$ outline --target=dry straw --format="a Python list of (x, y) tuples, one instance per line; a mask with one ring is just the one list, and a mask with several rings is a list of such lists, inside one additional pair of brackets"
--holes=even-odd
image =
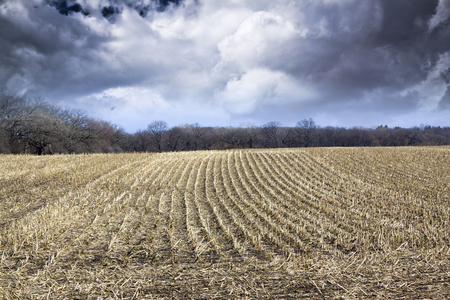
[(109, 298), (132, 299), (155, 298), (249, 298), (273, 299), (280, 298), (450, 298), (450, 263), (450, 147), (415, 147), (411, 148), (328, 148), (189, 152), (185, 153), (48, 156), (0, 156), (0, 298), (9, 299)]

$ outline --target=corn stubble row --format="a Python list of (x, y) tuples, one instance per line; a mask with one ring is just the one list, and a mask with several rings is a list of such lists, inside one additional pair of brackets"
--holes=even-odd
[[(67, 283), (61, 291), (61, 295), (74, 295), (76, 288), (70, 284), (70, 270), (89, 268), (102, 275), (105, 269), (138, 270), (147, 266), (155, 274), (169, 266), (189, 266), (193, 272), (201, 272), (204, 265), (262, 265), (261, 273), (280, 268), (283, 264), (295, 272), (315, 265), (315, 271), (325, 270), (323, 259), (340, 260), (345, 270), (355, 268), (361, 275), (363, 263), (380, 256), (387, 262), (390, 255), (401, 248), (416, 257), (438, 253), (448, 264), (450, 237), (450, 206), (449, 202), (450, 162), (450, 148), (446, 147), (425, 148), (335, 148), (215, 151), (182, 153), (60, 156), (33, 157), (27, 156), (0, 156), (0, 252), (1, 257), (0, 292), (10, 295), (43, 295), (50, 291), (56, 295), (58, 285), (48, 286), (49, 275), (44, 270), (53, 270), (55, 274), (64, 274)], [(100, 296), (108, 295), (109, 285), (102, 288), (86, 279), (81, 283), (71, 277), (80, 291), (92, 289)], [(346, 296), (359, 295), (336, 282)], [(314, 290), (323, 296), (324, 280), (321, 286), (312, 281)], [(156, 285), (157, 275), (148, 275), (147, 281)], [(260, 296), (273, 295), (263, 286)], [(27, 282), (32, 280), (34, 288), (26, 291)], [(381, 258), (374, 266), (382, 264)]]

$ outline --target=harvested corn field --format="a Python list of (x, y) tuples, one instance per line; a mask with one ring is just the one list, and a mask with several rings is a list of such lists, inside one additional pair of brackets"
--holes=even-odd
[(216, 151), (149, 154), (109, 154), (62, 156), (0, 156), (0, 297), (7, 299), (35, 298), (120, 299), (212, 299), (235, 298), (281, 299), (310, 298), (450, 298), (450, 147), (415, 147), (411, 148), (324, 148)]

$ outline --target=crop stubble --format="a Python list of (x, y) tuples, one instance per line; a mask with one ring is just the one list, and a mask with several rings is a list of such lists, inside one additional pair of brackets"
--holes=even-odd
[(99, 298), (136, 298), (143, 297), (180, 298), (230, 298), (241, 297), (273, 298), (306, 297), (427, 298), (448, 297), (450, 288), (450, 206), (449, 201), (450, 147), (415, 147), (411, 148), (334, 148), (210, 151), (175, 153), (56, 156), (0, 156), (0, 298)]

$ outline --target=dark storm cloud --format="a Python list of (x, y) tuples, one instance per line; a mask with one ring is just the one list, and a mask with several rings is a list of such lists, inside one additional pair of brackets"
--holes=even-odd
[(82, 13), (85, 15), (89, 15), (89, 12), (83, 9), (83, 7), (78, 3), (72, 0), (48, 0), (49, 5), (53, 6), (62, 14), (67, 16), (68, 15), (72, 13)]
[(12, 6), (10, 15), (0, 17), (0, 39), (2, 55), (0, 55), (0, 63), (2, 67), (0, 74), (0, 79), (3, 84), (20, 77), (24, 83), (28, 83), (28, 90), (39, 93), (54, 90), (63, 90), (69, 92), (79, 89), (75, 85), (86, 80), (85, 76), (92, 72), (92, 67), (99, 63), (103, 59), (97, 52), (105, 38), (98, 34), (93, 33), (88, 27), (82, 25), (76, 20), (55, 13), (50, 9), (43, 7), (28, 7), (25, 11), (19, 6)]
[[(299, 119), (316, 116), (318, 123), (335, 119), (334, 125), (351, 125), (353, 115), (358, 125), (368, 126), (382, 122), (376, 118), (402, 119), (428, 117), (440, 111), (438, 123), (445, 119), (442, 113), (448, 105), (450, 72), (450, 0), (325, 0), (303, 1), (262, 0), (258, 1), (133, 0), (0, 0), (0, 85), (17, 92), (41, 96), (75, 106), (86, 106), (99, 116), (101, 111), (117, 116), (115, 120), (126, 123), (129, 118), (147, 120), (153, 116), (173, 123), (218, 121), (222, 125), (249, 120), (263, 124), (274, 111), (284, 124), (294, 124)], [(417, 120), (419, 124), (427, 121)]]
[(448, 84), (450, 84), (450, 68), (447, 69), (443, 71), (441, 71), (440, 75), (443, 80)]
[(417, 45), (428, 33), (428, 25), (429, 21), (436, 12), (436, 9), (439, 3), (439, 0), (393, 0), (380, 0), (383, 16), (380, 30), (374, 37), (377, 44), (387, 44), (394, 45), (399, 48), (403, 48)]
[(101, 12), (103, 17), (109, 19), (109, 20), (113, 20), (114, 16), (121, 13), (122, 10), (121, 9), (111, 5), (106, 7), (106, 6), (102, 8)]
[[(430, 33), (429, 22), (436, 12), (438, 1), (417, 1), (402, 0), (396, 1), (298, 1), (290, 8), (299, 12), (299, 18), (291, 18), (296, 29), (306, 27), (307, 31), (301, 35), (295, 34), (283, 40), (261, 34), (265, 43), (254, 37), (254, 31), (244, 28), (241, 32), (249, 31), (246, 35), (235, 34), (223, 52), (231, 51), (231, 61), (237, 61), (245, 66), (236, 72), (246, 72), (245, 68), (261, 67), (283, 72), (310, 84), (323, 92), (323, 101), (346, 102), (361, 98), (368, 93), (382, 89), (389, 93), (405, 89), (426, 80), (430, 70), (436, 67), (440, 54), (450, 49), (450, 38), (438, 31), (449, 30), (441, 24)], [(265, 15), (254, 21), (256, 27), (269, 31), (277, 24), (279, 32), (286, 31), (282, 20), (277, 20), (277, 15), (271, 16)], [(410, 104), (400, 95), (397, 102), (404, 104), (406, 109), (415, 108), (418, 99), (412, 96)], [(240, 56), (239, 49), (242, 43), (248, 43), (248, 53)], [(396, 103), (392, 108), (396, 110), (402, 107)], [(384, 99), (392, 97), (382, 97), (378, 102), (385, 103)], [(285, 13), (274, 10), (278, 14)]]
[[(428, 25), (435, 12), (439, 1), (407, 0), (385, 0), (383, 1), (351, 1), (343, 2), (335, 1), (329, 4), (318, 4), (308, 13), (306, 22), (313, 25), (325, 21), (324, 26), (327, 33), (313, 33), (290, 44), (290, 49), (278, 56), (280, 63), (270, 58), (266, 65), (270, 66), (276, 62), (274, 67), (291, 73), (298, 77), (310, 78), (315, 82), (324, 84), (334, 92), (346, 96), (347, 93), (364, 92), (373, 89), (383, 88), (392, 89), (405, 88), (426, 78), (428, 74), (429, 69), (435, 66), (439, 54), (450, 49), (450, 40), (448, 35), (436, 32), (444, 30), (448, 31), (448, 27), (441, 25), (430, 34)], [(303, 4), (300, 9), (306, 9), (307, 5)]]
[[(123, 6), (127, 6), (132, 8), (136, 10), (141, 17), (145, 17), (152, 10), (157, 10), (162, 12), (170, 5), (179, 5), (182, 0), (161, 0), (141, 1), (119, 0), (109, 0), (109, 5), (101, 7), (91, 7), (91, 9), (99, 9), (104, 17), (111, 21), (115, 20), (115, 15), (120, 14), (123, 10)], [(48, 4), (54, 7), (62, 14), (67, 16), (72, 13), (77, 13), (81, 12), (85, 15), (90, 15), (90, 10), (83, 7), (81, 4), (74, 0), (46, 0)]]
[[(0, 36), (1, 50), (0, 63), (2, 67), (0, 78), (3, 88), (10, 81), (20, 77), (15, 82), (29, 83), (28, 90), (31, 94), (59, 97), (76, 94), (83, 94), (118, 85), (125, 85), (135, 83), (143, 76), (142, 71), (138, 70), (117, 69), (123, 57), (118, 57), (105, 48), (104, 43), (110, 40), (108, 28), (93, 31), (87, 24), (68, 15), (88, 11), (75, 1), (49, 1), (50, 6), (43, 5), (38, 1), (31, 5), (19, 5), (19, 0), (17, 5), (9, 3), (4, 7), (6, 14), (0, 16)], [(131, 5), (132, 1), (109, 1), (120, 7), (120, 5)], [(84, 14), (86, 19), (94, 21), (95, 17)], [(95, 14), (94, 6), (89, 6), (89, 11)], [(157, 2), (157, 6), (169, 4)], [(139, 4), (135, 4), (132, 9), (139, 8)], [(108, 24), (99, 23), (99, 26), (108, 26)], [(57, 14), (52, 8), (56, 8)]]

